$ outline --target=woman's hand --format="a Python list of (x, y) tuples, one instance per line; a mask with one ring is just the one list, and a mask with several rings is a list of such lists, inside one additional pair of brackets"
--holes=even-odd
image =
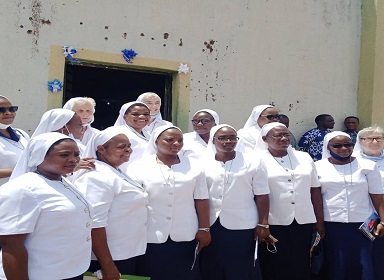
[(106, 267), (102, 268), (102, 272), (103, 280), (118, 280), (120, 279), (120, 275), (119, 271), (116, 266), (115, 266), (113, 262), (110, 267)]
[(324, 222), (317, 222), (315, 225), (316, 230), (319, 232), (319, 233), (322, 240), (325, 236), (325, 229)]
[(258, 226), (255, 228), (254, 235), (254, 239), (258, 238), (259, 243), (260, 242), (264, 242), (268, 240), (270, 233), (269, 228), (261, 227), (262, 226)]
[(75, 167), (74, 172), (80, 170), (80, 169), (93, 170), (95, 167), (95, 160), (97, 160), (93, 157), (88, 157), (90, 158), (86, 158), (80, 159), (80, 161), (76, 168)]
[(379, 223), (376, 228), (375, 235), (379, 237), (383, 237), (384, 235), (384, 225), (380, 223)]
[(198, 252), (198, 253), (205, 247), (209, 245), (211, 241), (211, 237), (210, 232), (205, 231), (201, 230), (199, 230), (196, 234), (195, 239), (196, 237), (196, 241), (199, 243)]

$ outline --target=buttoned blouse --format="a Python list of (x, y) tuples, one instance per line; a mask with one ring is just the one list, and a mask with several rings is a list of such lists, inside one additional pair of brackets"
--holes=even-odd
[(128, 125), (120, 125), (122, 126), (118, 126), (122, 129), (122, 133), (126, 134), (131, 144), (132, 152), (130, 156), (130, 158), (128, 162), (124, 163), (119, 167), (123, 172), (127, 172), (128, 166), (132, 164), (134, 162), (142, 158), (145, 150), (149, 142), (150, 135), (144, 130), (143, 131), (144, 136), (140, 134)]
[(268, 180), (266, 168), (264, 164), (256, 153), (251, 155), (236, 152), (235, 158), (224, 163), (214, 159), (214, 155), (206, 158), (204, 167), (209, 191), (210, 211), (210, 222), (211, 226), (220, 216), (220, 222), (225, 228), (234, 230), (255, 228), (258, 222), (258, 213), (255, 201), (255, 195), (262, 195), (269, 194)]
[[(18, 129), (14, 129), (15, 134), (20, 137), (18, 142), (11, 139), (0, 136), (0, 169), (14, 168), (19, 158), (23, 152), (29, 140), (28, 135), (24, 132), (22, 132)], [(4, 184), (9, 181), (9, 177), (5, 178), (0, 178), (0, 186)]]
[(371, 215), (374, 210), (371, 203), (370, 194), (383, 194), (384, 192), (379, 171), (374, 161), (360, 158), (356, 158), (351, 164), (339, 165), (334, 165), (325, 159), (315, 162), (316, 167), (321, 185), (322, 191), (324, 215), (324, 220), (332, 222), (341, 222), (345, 223), (352, 222), (363, 222)]
[(183, 134), (183, 140), (184, 144), (181, 153), (182, 155), (192, 157), (196, 159), (200, 159), (204, 157), (206, 155), (207, 151), (211, 152), (207, 150), (207, 143), (202, 139), (198, 133), (194, 132), (189, 132), (191, 133), (187, 133)]
[[(139, 184), (131, 179), (122, 172), (101, 161), (96, 161), (96, 168), (80, 176), (75, 182), (76, 187), (83, 193), (90, 202), (94, 209), (93, 224), (93, 228), (101, 228), (105, 227), (107, 238), (108, 247), (113, 260), (124, 260), (136, 256), (141, 255), (145, 253), (147, 240), (146, 233), (148, 194)], [(92, 260), (97, 258), (92, 254)]]
[[(48, 180), (35, 173), (29, 172), (3, 185), (0, 189), (0, 235), (7, 235), (28, 234), (25, 242), (25, 246), (28, 253), (28, 266), (29, 280), (41, 280), (62, 279), (74, 277), (83, 273), (88, 269), (91, 255), (91, 249), (92, 207), (82, 195), (70, 182), (64, 179), (62, 183), (58, 181)], [(0, 253), (0, 279), (6, 279), (2, 267), (2, 256)]]
[(270, 204), (270, 209), (268, 222), (272, 225), (290, 225), (294, 219), (300, 224), (315, 223), (316, 219), (311, 198), (311, 188), (320, 187), (320, 183), (317, 174), (312, 158), (307, 153), (294, 150), (290, 147), (287, 155), (283, 157), (273, 157), (268, 150), (263, 152), (262, 158), (267, 166), (269, 187), (271, 192), (269, 196)]
[(155, 129), (161, 126), (166, 125), (172, 125), (172, 123), (164, 120), (162, 119), (154, 119), (151, 123), (143, 128), (143, 130), (145, 130), (148, 135), (151, 135)]
[(145, 188), (149, 195), (148, 218), (148, 222), (147, 226), (149, 243), (165, 243), (169, 235), (173, 241), (190, 241), (194, 239), (198, 229), (198, 219), (195, 207), (195, 199), (208, 199), (208, 192), (204, 173), (200, 163), (194, 159), (179, 155), (180, 163), (173, 165), (172, 168), (162, 164), (158, 164), (156, 160), (156, 155), (151, 155), (142, 159), (131, 166), (128, 174)]

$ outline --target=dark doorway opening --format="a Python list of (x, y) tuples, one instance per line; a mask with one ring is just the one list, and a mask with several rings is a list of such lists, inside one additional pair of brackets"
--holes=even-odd
[(136, 100), (139, 95), (145, 92), (154, 92), (159, 95), (162, 100), (161, 112), (164, 120), (171, 121), (172, 103), (172, 74), (160, 72), (135, 70), (111, 66), (87, 64), (83, 63), (75, 65), (76, 64), (66, 63), (65, 68), (63, 104), (72, 97), (92, 97), (96, 102), (95, 120), (92, 126), (99, 129), (104, 129), (110, 126), (113, 126), (119, 114), (119, 111), (122, 105), (128, 102)]

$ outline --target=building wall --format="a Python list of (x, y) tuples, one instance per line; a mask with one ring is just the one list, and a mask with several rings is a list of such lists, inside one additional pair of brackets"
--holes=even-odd
[(138, 0), (83, 0), (79, 1), (37, 0), (0, 1), (1, 66), (0, 93), (7, 96), (20, 107), (15, 125), (30, 131), (35, 128), (43, 112), (49, 108), (47, 83), (51, 65), (50, 59), (51, 45), (70, 45), (77, 48), (118, 55), (122, 49), (132, 48), (143, 58), (186, 62), (191, 64), (189, 112), (181, 106), (182, 113), (190, 119), (195, 111), (202, 108), (211, 108), (219, 113), (222, 123), (228, 123), (241, 128), (255, 105), (272, 103), (291, 118), (291, 129), (297, 137), (314, 125), (314, 117), (324, 112), (335, 116), (337, 130), (341, 128), (344, 116), (357, 114), (361, 18), (361, 0), (282, 0), (278, 1), (258, 0), (216, 0), (206, 1), (166, 0), (162, 1)]

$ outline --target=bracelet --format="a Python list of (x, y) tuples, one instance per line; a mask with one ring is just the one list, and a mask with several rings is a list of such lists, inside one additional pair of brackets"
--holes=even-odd
[(207, 228), (200, 228), (197, 230), (201, 231), (210, 232), (210, 228), (209, 227)]
[(266, 225), (262, 224), (258, 224), (256, 225), (267, 229), (269, 228), (269, 226), (267, 223)]
[(379, 224), (383, 225), (384, 227), (384, 222), (382, 221), (381, 220)]

